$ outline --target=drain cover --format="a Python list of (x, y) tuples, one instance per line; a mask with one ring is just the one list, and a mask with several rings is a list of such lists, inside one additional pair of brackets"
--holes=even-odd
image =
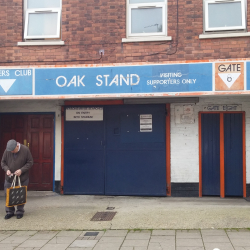
[(83, 235), (86, 236), (96, 236), (100, 233), (98, 232), (87, 232)]
[(98, 212), (92, 217), (91, 221), (111, 221), (114, 217), (116, 213), (117, 212)]
[(114, 210), (116, 208), (114, 207), (107, 207), (106, 210)]

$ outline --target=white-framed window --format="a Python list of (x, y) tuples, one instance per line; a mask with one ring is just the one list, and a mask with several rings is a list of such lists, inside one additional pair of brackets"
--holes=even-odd
[(127, 0), (127, 37), (144, 37), (163, 36), (167, 36), (167, 0)]
[(25, 12), (25, 20), (24, 35), (24, 39), (55, 39), (60, 38), (61, 32), (61, 0), (25, 0), (25, 4), (24, 8)]
[(204, 28), (205, 32), (216, 31), (242, 30), (246, 29), (246, 4), (245, 0), (204, 0), (204, 11), (205, 15), (204, 20)]

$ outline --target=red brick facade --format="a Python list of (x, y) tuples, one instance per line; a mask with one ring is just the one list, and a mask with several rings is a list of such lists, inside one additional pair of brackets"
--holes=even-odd
[[(139, 42), (129, 43), (123, 43), (121, 38), (126, 38), (126, 0), (88, 0), (84, 1), (70, 0), (62, 0), (62, 40), (66, 45), (48, 46), (17, 46), (17, 43), (23, 41), (23, 0), (1, 0), (0, 7), (0, 66), (34, 65), (95, 64), (139, 62), (150, 62), (157, 63), (171, 61), (196, 60), (226, 59), (249, 58), (250, 47), (249, 37), (233, 38), (205, 39), (199, 39), (199, 35), (203, 33), (203, 0), (178, 0), (178, 12), (177, 12), (177, 0), (168, 0), (168, 36), (172, 36), (172, 41)], [(248, 8), (247, 15), (247, 28), (249, 31), (250, 19), (250, 8)], [(104, 55), (100, 60), (99, 49), (104, 49)]]

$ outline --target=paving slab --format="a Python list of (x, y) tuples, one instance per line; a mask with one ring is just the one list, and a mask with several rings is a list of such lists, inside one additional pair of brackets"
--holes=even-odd
[(205, 247), (189, 247), (191, 246), (187, 247), (182, 247), (184, 246), (180, 247), (177, 247), (176, 250), (208, 250), (203, 248)]
[(206, 250), (215, 250), (213, 249), (217, 248), (221, 250), (234, 250), (234, 246), (233, 248), (232, 244), (228, 243), (204, 243), (205, 247)]
[(213, 236), (209, 235), (211, 236), (203, 236), (203, 242), (206, 243), (230, 243), (230, 239), (226, 236)]
[(227, 232), (226, 234), (225, 230), (221, 229), (201, 229), (201, 232), (202, 236), (227, 236)]
[[(250, 250), (250, 238), (247, 236), (250, 230), (246, 229), (234, 230), (230, 229), (213, 231), (207, 230), (202, 233), (202, 230), (171, 230), (171, 235), (165, 235), (164, 230), (160, 230), (160, 235), (154, 235), (154, 230), (120, 230), (99, 231), (97, 235), (100, 233), (99, 239), (93, 240), (93, 238), (98, 236), (85, 236), (87, 231), (20, 231), (1, 231), (2, 235), (6, 235), (9, 237), (0, 242), (0, 250), (10, 249), (17, 250), (84, 250), (198, 250), (213, 250), (217, 248), (221, 250)], [(184, 238), (177, 238), (178, 233), (180, 235), (184, 235)], [(200, 238), (195, 238), (195, 237), (200, 233)], [(232, 239), (226, 236), (231, 234)], [(146, 236), (148, 239), (140, 239)], [(124, 236), (114, 236), (122, 234)], [(131, 235), (133, 239), (128, 239)]]
[(66, 250), (69, 245), (70, 244), (47, 244), (40, 249), (42, 250)]
[(20, 245), (18, 246), (23, 248), (34, 247), (32, 248), (38, 247), (36, 248), (40, 247), (40, 248), (44, 246), (48, 241), (49, 240), (41, 240), (38, 239), (34, 240), (27, 240)]
[(100, 242), (98, 243), (97, 243), (93, 249), (96, 250), (101, 250), (105, 249), (106, 250), (106, 249), (111, 250), (117, 250), (115, 249), (119, 250), (121, 246), (122, 243), (118, 242)]
[(235, 247), (240, 247), (238, 246), (245, 247), (250, 247), (250, 238), (236, 238), (238, 239), (233, 238), (232, 237), (231, 242)]
[(94, 247), (98, 241), (96, 240), (75, 240), (70, 246), (71, 248), (76, 247), (76, 248), (81, 247)]
[(59, 237), (61, 236), (62, 237), (78, 237), (84, 232), (82, 231), (62, 231), (58, 233), (55, 235)]
[(11, 236), (5, 239), (0, 242), (2, 244), (7, 244), (11, 243), (12, 244), (16, 244), (18, 245), (22, 243), (31, 237), (29, 236), (19, 236), (11, 235)]
[(176, 240), (176, 246), (179, 247), (183, 246), (184, 247), (203, 247), (203, 243), (201, 238), (199, 239), (195, 239), (191, 238), (191, 239), (186, 238), (184, 239), (180, 239)]
[(141, 239), (136, 240), (132, 239), (134, 240), (126, 240), (124, 241), (122, 246), (142, 247), (147, 247), (149, 242), (149, 240), (144, 240), (146, 239), (141, 240)]
[(126, 236), (128, 232), (128, 230), (108, 230), (104, 233), (103, 237), (108, 237), (112, 236), (110, 237), (115, 236), (113, 237), (122, 236)]
[(11, 244), (13, 243), (5, 244), (1, 244), (0, 242), (0, 248), (1, 250), (5, 250), (6, 249), (11, 250), (15, 249), (18, 245), (19, 244)]
[(151, 234), (150, 232), (146, 233), (142, 232), (129, 232), (126, 236), (126, 240), (139, 239), (137, 240), (141, 239), (148, 240), (150, 238)]
[(49, 244), (69, 244), (73, 243), (74, 240), (75, 242), (76, 238), (76, 237), (56, 236), (55, 237), (51, 239), (48, 243)]
[(152, 233), (152, 235), (159, 236), (175, 236), (175, 230), (153, 230)]
[(110, 243), (108, 242), (113, 243), (118, 243), (122, 244), (122, 243), (125, 239), (125, 237), (102, 237), (99, 241), (99, 243)]

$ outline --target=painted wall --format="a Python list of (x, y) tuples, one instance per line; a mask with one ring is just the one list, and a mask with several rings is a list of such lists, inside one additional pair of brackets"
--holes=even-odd
[(171, 182), (180, 182), (182, 183), (199, 182), (199, 147), (198, 116), (198, 112), (203, 110), (203, 106), (209, 104), (242, 104), (242, 111), (245, 111), (246, 115), (246, 122), (245, 126), (246, 134), (246, 173), (247, 183), (250, 183), (250, 142), (248, 139), (250, 135), (250, 102), (249, 97), (238, 97), (200, 97), (200, 102), (194, 105), (194, 117), (195, 121), (194, 124), (175, 124), (175, 114), (174, 110), (176, 105), (185, 105), (183, 104), (171, 104)]
[(61, 176), (61, 105), (60, 101), (47, 100), (37, 101), (31, 101), (24, 100), (20, 101), (1, 101), (0, 106), (0, 112), (5, 112), (3, 113), (12, 112), (24, 112), (22, 113), (29, 112), (51, 112), (55, 113), (55, 173), (54, 180), (57, 180), (56, 181), (61, 179), (60, 174)]

